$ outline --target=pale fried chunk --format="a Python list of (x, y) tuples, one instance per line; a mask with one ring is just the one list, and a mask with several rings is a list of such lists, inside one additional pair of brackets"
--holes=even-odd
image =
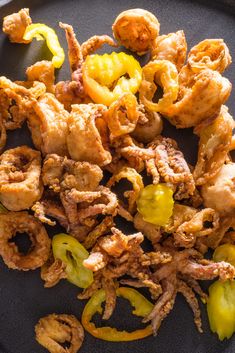
[(23, 36), (27, 26), (31, 24), (33, 22), (32, 21), (29, 15), (29, 9), (27, 8), (22, 8), (18, 13), (14, 13), (3, 18), (3, 32), (7, 35), (8, 35), (11, 42), (20, 43), (26, 43), (26, 44), (30, 42), (23, 39)]

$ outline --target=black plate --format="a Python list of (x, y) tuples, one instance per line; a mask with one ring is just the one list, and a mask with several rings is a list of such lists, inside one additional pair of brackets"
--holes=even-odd
[[(39, 0), (18, 1), (10, 2), (0, 8), (0, 18), (23, 7), (29, 7), (34, 22), (43, 22), (55, 28), (65, 49), (66, 43), (64, 33), (58, 26), (58, 22), (62, 21), (73, 25), (80, 43), (95, 34), (111, 34), (111, 25), (115, 17), (122, 11), (129, 8), (140, 7), (152, 11), (158, 18), (161, 24), (161, 34), (168, 33), (181, 29), (185, 31), (189, 48), (198, 42), (206, 38), (224, 38), (234, 57), (235, 51), (235, 0), (222, 1), (216, 0), (193, 1), (179, 0), (121, 0), (117, 1), (101, 0), (60, 0), (55, 1)], [(10, 270), (0, 261), (0, 353), (40, 353), (47, 352), (34, 340), (34, 326), (40, 317), (54, 312), (73, 314), (80, 318), (82, 310), (84, 304), (75, 298), (79, 289), (65, 281), (61, 281), (57, 286), (51, 289), (44, 289), (39, 271), (33, 271), (26, 273)], [(182, 297), (178, 295), (174, 309), (162, 325), (157, 336), (138, 341), (127, 343), (112, 343), (98, 340), (87, 334), (80, 353), (125, 353), (129, 352), (144, 353), (230, 353), (235, 352), (235, 337), (222, 343), (210, 332), (205, 310), (201, 304), (204, 334), (199, 334), (194, 326), (193, 317), (190, 310)], [(50, 58), (44, 43), (35, 41), (30, 45), (23, 45), (11, 44), (4, 35), (0, 33), (0, 73), (14, 80), (24, 79), (25, 68), (38, 60)], [(177, 131), (165, 122), (164, 135), (168, 135), (176, 138), (190, 163), (195, 162), (196, 148), (196, 139), (192, 134), (192, 130), (181, 130)], [(124, 301), (120, 301), (111, 323), (117, 327), (125, 329), (134, 329), (139, 321), (134, 320)], [(29, 132), (25, 128), (9, 133), (7, 148), (19, 145), (26, 144), (32, 145)], [(68, 61), (58, 75), (58, 79), (68, 79), (69, 75)], [(232, 64), (225, 74), (234, 83), (235, 65)], [(235, 102), (231, 97), (228, 103), (231, 113), (235, 113)], [(54, 234), (58, 229), (49, 228), (50, 235)], [(0, 6), (8, 1), (0, 0)], [(123, 223), (124, 228), (128, 227)]]

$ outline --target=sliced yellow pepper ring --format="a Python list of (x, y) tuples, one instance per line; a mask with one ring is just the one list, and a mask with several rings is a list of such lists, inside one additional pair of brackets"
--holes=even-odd
[(216, 249), (213, 255), (213, 260), (217, 262), (225, 261), (235, 266), (235, 245), (229, 244), (225, 244), (216, 248)]
[[(89, 333), (95, 337), (103, 340), (116, 342), (121, 341), (129, 341), (141, 339), (150, 335), (153, 333), (151, 325), (149, 325), (143, 329), (141, 329), (131, 332), (123, 331), (119, 331), (115, 328), (109, 327), (103, 327), (97, 328), (94, 323), (91, 322), (92, 317), (97, 313), (102, 314), (103, 309), (101, 305), (105, 300), (105, 292), (102, 288), (94, 294), (87, 303), (84, 309), (81, 320), (84, 327)], [(131, 288), (121, 287), (116, 290), (117, 296), (125, 298), (131, 303), (131, 305), (135, 308), (132, 313), (137, 316), (144, 317), (148, 315), (153, 309), (153, 304), (137, 291)]]
[(33, 40), (31, 39), (35, 38), (38, 40), (43, 40), (44, 37), (46, 40), (47, 45), (49, 49), (52, 53), (53, 54), (52, 63), (53, 64), (55, 68), (60, 68), (62, 65), (64, 61), (65, 57), (64, 51), (59, 42), (58, 37), (53, 29), (48, 26), (44, 24), (36, 23), (37, 24), (32, 24), (26, 27), (26, 29), (23, 38), (25, 40)]
[[(101, 103), (108, 106), (119, 98), (123, 93), (130, 92), (134, 94), (138, 91), (141, 81), (142, 70), (138, 61), (134, 59), (135, 58), (122, 52), (118, 53), (112, 52), (114, 53), (101, 55), (88, 55), (83, 65), (83, 71), (82, 69), (84, 87), (87, 94), (92, 98), (95, 103)], [(127, 78), (124, 76), (126, 75), (130, 76)]]
[(141, 190), (140, 195), (137, 201), (137, 208), (139, 212), (143, 217), (144, 220), (150, 223), (157, 225), (162, 226), (166, 225), (170, 218), (173, 212), (174, 199), (173, 198), (173, 190), (165, 184), (161, 183), (156, 185), (152, 184), (147, 186)]
[(210, 286), (209, 291), (209, 297), (207, 303), (207, 310), (211, 331), (218, 334), (220, 340), (223, 340), (225, 338), (229, 339), (235, 331), (235, 281), (227, 281), (223, 282), (217, 281)]
[(66, 266), (65, 270), (66, 272), (68, 281), (76, 285), (81, 288), (87, 288), (93, 281), (93, 272), (83, 266), (83, 262), (89, 255), (88, 251), (73, 237), (69, 235), (61, 233), (54, 236), (52, 240), (52, 246), (53, 254), (55, 259), (60, 259)]

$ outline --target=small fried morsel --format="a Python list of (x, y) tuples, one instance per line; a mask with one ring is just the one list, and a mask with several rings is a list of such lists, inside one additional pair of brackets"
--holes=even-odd
[(163, 127), (162, 119), (160, 115), (156, 112), (153, 112), (143, 107), (145, 106), (140, 106), (140, 110), (144, 115), (146, 119), (146, 120), (141, 121), (143, 120), (139, 119), (136, 125), (134, 130), (131, 134), (132, 137), (137, 141), (143, 143), (150, 143), (156, 137), (161, 134)]
[(158, 35), (160, 29), (160, 25), (156, 17), (150, 12), (143, 9), (136, 8), (124, 11), (118, 15), (112, 27), (113, 32), (114, 36), (120, 44), (131, 50), (135, 52), (139, 55), (145, 54), (152, 46), (153, 42)]
[(31, 132), (32, 136), (33, 142), (36, 148), (41, 151), (43, 155), (51, 153), (55, 153), (62, 156), (68, 155), (67, 145), (68, 125), (68, 120), (69, 114), (64, 108), (62, 104), (55, 98), (53, 94), (47, 93), (40, 97), (33, 107), (34, 108), (34, 112), (28, 116), (28, 126)]
[(205, 207), (211, 207), (217, 211), (221, 214), (225, 214), (230, 212), (235, 209), (235, 191), (234, 187), (235, 169), (235, 163), (229, 163), (223, 165), (219, 172), (215, 176), (214, 178), (210, 179), (207, 183), (202, 186), (201, 192), (204, 202)]
[(107, 121), (108, 127), (110, 131), (110, 140), (129, 133), (135, 129), (137, 122), (139, 118), (139, 112), (137, 108), (137, 100), (135, 96), (131, 93), (124, 93), (120, 98), (111, 104), (109, 108), (105, 114), (105, 120)]
[(7, 137), (6, 129), (5, 124), (3, 121), (2, 117), (0, 117), (0, 153), (1, 153), (5, 146), (6, 145)]
[(190, 51), (188, 55), (188, 63), (193, 72), (197, 73), (207, 68), (213, 70), (223, 73), (226, 68), (231, 64), (232, 60), (230, 55), (229, 50), (223, 39), (205, 39), (193, 47)]
[(235, 123), (232, 117), (228, 112), (228, 108), (226, 106), (222, 106), (219, 115), (211, 122), (204, 122), (200, 125), (196, 127), (195, 132), (200, 138), (199, 143), (198, 158), (193, 174), (196, 185), (202, 185), (206, 183), (211, 179), (217, 175), (220, 170), (227, 159), (227, 157), (230, 147), (232, 136), (232, 131), (235, 126)]
[(106, 216), (95, 228), (88, 233), (83, 243), (83, 246), (87, 249), (89, 249), (94, 246), (98, 239), (100, 237), (104, 235), (108, 232), (110, 231), (110, 230), (114, 225), (113, 217), (111, 216)]
[(132, 215), (136, 208), (136, 201), (139, 196), (140, 191), (144, 188), (144, 186), (141, 175), (133, 168), (123, 167), (118, 173), (113, 175), (108, 182), (107, 185), (110, 189), (117, 181), (118, 183), (121, 179), (125, 178), (132, 183), (133, 187), (133, 190), (124, 192), (124, 198), (125, 196), (128, 200), (128, 212)]
[(62, 279), (66, 279), (67, 275), (65, 271), (66, 265), (59, 259), (54, 259), (53, 255), (51, 254), (48, 260), (41, 268), (41, 279), (45, 282), (44, 285), (45, 288), (49, 288), (54, 286)]
[[(26, 271), (35, 269), (42, 266), (47, 260), (49, 256), (51, 242), (44, 227), (40, 221), (26, 212), (9, 212), (0, 214), (0, 254), (8, 268)], [(26, 233), (28, 234), (32, 244), (30, 249), (26, 255), (19, 252), (15, 243), (9, 241), (18, 233)]]
[(23, 43), (27, 44), (31, 41), (25, 40), (23, 38), (26, 27), (32, 23), (32, 21), (29, 14), (29, 9), (27, 8), (22, 8), (18, 13), (14, 13), (3, 18), (3, 27), (2, 29), (5, 34), (9, 36), (10, 41), (14, 43)]
[(112, 158), (108, 148), (108, 134), (106, 122), (103, 118), (103, 115), (106, 109), (105, 105), (97, 104), (90, 104), (73, 105), (71, 113), (68, 120), (69, 133), (68, 134), (67, 141), (69, 153), (72, 159), (76, 161), (85, 161), (96, 164), (100, 166), (104, 166), (110, 163)]
[[(142, 76), (142, 81), (139, 90), (139, 95), (141, 103), (148, 109), (155, 112), (160, 112), (163, 114), (168, 111), (176, 100), (177, 100), (179, 87), (178, 82), (178, 73), (175, 65), (167, 60), (155, 60), (151, 61), (143, 67)], [(163, 90), (163, 97), (156, 103), (153, 102), (153, 98), (157, 90), (157, 83), (161, 86)]]
[(225, 103), (229, 96), (232, 88), (230, 81), (226, 78), (221, 76), (219, 72), (209, 69), (205, 69), (197, 74), (190, 76), (188, 81), (185, 85), (181, 84), (179, 87), (178, 97), (174, 104), (169, 105), (166, 110), (162, 111), (160, 110), (169, 121), (172, 124), (178, 128), (186, 128), (193, 127), (199, 124), (203, 121), (217, 116), (223, 104)]
[(40, 199), (43, 191), (43, 186), (41, 180), (41, 156), (39, 152), (26, 146), (22, 146), (5, 151), (0, 157), (0, 201), (6, 208), (12, 211), (18, 211), (30, 208), (34, 203)]
[(134, 218), (134, 225), (137, 230), (143, 233), (146, 238), (150, 240), (153, 246), (158, 243), (161, 239), (162, 236), (161, 231), (161, 227), (148, 222), (144, 220), (142, 215), (138, 212), (137, 212)]
[[(77, 353), (81, 346), (83, 342), (84, 338), (84, 331), (82, 326), (78, 320), (73, 315), (59, 314), (51, 314), (47, 316), (42, 318), (41, 318), (35, 327), (36, 340), (51, 353)], [(69, 343), (69, 347), (65, 348), (63, 347), (62, 343)]]
[(43, 164), (42, 173), (42, 177), (44, 185), (46, 185), (55, 192), (70, 190), (74, 188), (79, 191), (94, 191), (98, 186), (103, 176), (102, 170), (96, 165), (92, 164), (88, 162), (76, 162), (66, 157), (62, 157), (55, 154), (48, 154), (45, 159)]
[(29, 81), (39, 81), (45, 84), (46, 87), (48, 92), (53, 93), (54, 93), (54, 85), (55, 79), (54, 70), (54, 66), (51, 61), (48, 61), (44, 60), (42, 61), (36, 62), (36, 63), (28, 67), (26, 71), (27, 79)]
[(176, 65), (178, 72), (183, 66), (186, 58), (187, 46), (185, 35), (183, 29), (174, 33), (170, 33), (166, 35), (162, 35), (157, 37), (153, 44), (153, 47), (151, 52), (151, 56), (152, 60), (168, 60)]

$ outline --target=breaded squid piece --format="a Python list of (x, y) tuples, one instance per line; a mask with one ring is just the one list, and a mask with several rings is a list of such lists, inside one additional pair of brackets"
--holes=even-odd
[(201, 193), (206, 207), (210, 207), (214, 209), (223, 215), (232, 211), (235, 209), (235, 191), (234, 187), (235, 173), (235, 163), (230, 163), (228, 164), (224, 164), (218, 173), (211, 179), (207, 183), (202, 186)]
[(13, 82), (2, 75), (0, 78), (0, 115), (6, 129), (13, 130), (22, 126), (23, 123), (30, 112), (32, 111), (32, 107), (34, 103), (40, 96), (46, 92), (46, 88), (44, 84), (36, 81), (34, 82)]
[(36, 62), (36, 63), (28, 67), (26, 71), (27, 79), (29, 81), (39, 81), (45, 84), (46, 87), (48, 92), (53, 93), (54, 93), (54, 85), (55, 79), (54, 70), (54, 66), (51, 61), (48, 61), (44, 60), (42, 61)]
[(68, 150), (71, 158), (77, 161), (85, 161), (96, 164), (100, 166), (104, 166), (110, 163), (112, 159), (111, 155), (109, 151), (107, 142), (108, 140), (108, 135), (106, 123), (103, 117), (106, 107), (100, 104), (90, 104), (84, 105), (86, 104), (74, 105), (72, 107), (72, 111), (69, 117), (68, 122), (69, 133), (67, 139)]
[(41, 151), (43, 155), (51, 153), (55, 153), (62, 156), (68, 155), (67, 145), (68, 125), (68, 121), (69, 113), (65, 110), (63, 106), (51, 93), (46, 93), (37, 100), (34, 104), (34, 112), (28, 116), (28, 126), (31, 132), (32, 136), (33, 142), (36, 148)]
[(26, 146), (22, 146), (5, 151), (0, 157), (0, 202), (8, 209), (12, 211), (18, 211), (30, 208), (34, 203), (40, 199), (43, 191), (43, 186), (41, 180), (41, 156), (39, 152)]
[(235, 126), (235, 123), (232, 117), (228, 112), (228, 108), (226, 106), (222, 106), (219, 115), (212, 122), (208, 121), (202, 122), (202, 124), (196, 127), (195, 132), (200, 138), (199, 143), (198, 158), (193, 174), (196, 185), (202, 185), (206, 183), (211, 179), (216, 176), (223, 165), (227, 159), (227, 157), (230, 147), (232, 136), (232, 131)]
[[(188, 206), (182, 205), (175, 203), (174, 205), (173, 214), (168, 224), (164, 228), (164, 232), (168, 233), (173, 234), (174, 240), (175, 245), (180, 247), (189, 248), (194, 246), (197, 240), (197, 238), (207, 236), (212, 233), (218, 228), (219, 224), (219, 217), (216, 211), (210, 208), (205, 208), (201, 210), (196, 209)], [(205, 227), (206, 222), (211, 226)]]
[(227, 67), (231, 64), (232, 60), (227, 46), (223, 39), (205, 39), (193, 47), (190, 51), (188, 55), (188, 63), (193, 72), (196, 73), (208, 68), (209, 69), (218, 71), (219, 73), (223, 73)]
[(229, 80), (222, 76), (219, 72), (208, 69), (204, 69), (198, 74), (191, 76), (187, 85), (180, 85), (177, 101), (162, 112), (169, 121), (178, 128), (187, 128), (195, 126), (199, 124), (204, 120), (215, 117), (219, 112), (222, 106), (228, 98), (230, 94), (232, 85)]
[(14, 13), (3, 18), (3, 27), (2, 29), (4, 33), (8, 36), (11, 42), (16, 43), (24, 43), (26, 44), (30, 42), (29, 40), (24, 40), (23, 37), (26, 27), (32, 23), (31, 17), (29, 15), (29, 9), (27, 8), (22, 8), (18, 13)]
[[(35, 327), (36, 340), (51, 353), (77, 353), (82, 345), (84, 338), (84, 330), (82, 326), (75, 316), (71, 315), (61, 314), (51, 314), (47, 316), (42, 318), (41, 318)], [(65, 343), (69, 343), (69, 347), (65, 347), (61, 344)]]
[(134, 225), (137, 230), (143, 233), (146, 238), (150, 240), (153, 245), (153, 246), (158, 243), (161, 239), (162, 236), (160, 227), (156, 225), (150, 223), (144, 220), (142, 216), (139, 212), (137, 212), (134, 218)]
[(187, 48), (187, 44), (184, 32), (185, 31), (181, 30), (174, 33), (170, 33), (166, 35), (162, 35), (157, 37), (153, 44), (151, 55), (152, 60), (158, 59), (156, 60), (168, 60), (173, 63), (177, 68), (179, 72), (183, 66), (186, 58)]
[[(40, 221), (26, 212), (8, 212), (0, 214), (0, 254), (8, 268), (26, 271), (35, 269), (42, 266), (48, 259), (50, 252), (51, 241), (47, 234), (46, 230)], [(28, 234), (32, 244), (27, 254), (20, 253), (15, 243), (10, 241), (17, 233), (26, 233)]]
[(94, 191), (98, 186), (103, 176), (103, 173), (99, 166), (91, 164), (88, 162), (76, 162), (66, 157), (61, 157), (55, 154), (48, 154), (45, 159), (42, 170), (42, 178), (44, 185), (48, 186), (56, 192), (67, 190), (70, 190), (74, 188), (79, 191)]
[(150, 12), (146, 10), (137, 8), (124, 11), (118, 15), (114, 22), (112, 26), (113, 34), (116, 39), (120, 44), (133, 51), (140, 55), (144, 54), (151, 49), (153, 42), (158, 35), (160, 29), (160, 25), (156, 17)]

